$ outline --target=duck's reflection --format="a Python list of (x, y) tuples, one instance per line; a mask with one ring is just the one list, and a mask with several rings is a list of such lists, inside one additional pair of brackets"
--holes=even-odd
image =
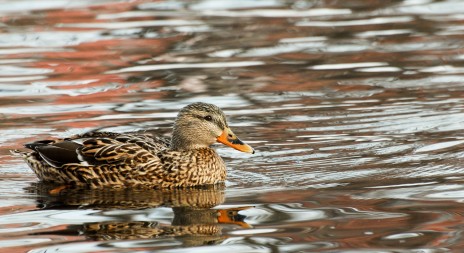
[(109, 210), (132, 210), (141, 209), (161, 207), (172, 207), (174, 217), (170, 225), (156, 221), (134, 221), (131, 215), (110, 216), (112, 221), (84, 223), (78, 226), (72, 225), (61, 231), (53, 231), (52, 234), (84, 234), (88, 239), (97, 240), (118, 240), (174, 237), (182, 242), (184, 246), (207, 245), (220, 243), (227, 237), (222, 234), (222, 229), (226, 223), (247, 228), (251, 227), (244, 221), (245, 217), (238, 212), (251, 207), (244, 207), (221, 209), (212, 208), (225, 202), (224, 185), (218, 185), (198, 188), (163, 190), (117, 189), (108, 189), (94, 190), (78, 188), (74, 189), (65, 189), (56, 193), (53, 186), (37, 183), (27, 189), (37, 195), (38, 206), (42, 209), (66, 209), (79, 208)]

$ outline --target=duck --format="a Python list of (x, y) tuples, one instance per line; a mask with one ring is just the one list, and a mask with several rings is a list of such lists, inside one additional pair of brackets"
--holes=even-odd
[(249, 145), (241, 141), (233, 132), (227, 123), (226, 116), (220, 108), (212, 104), (201, 102), (196, 102), (183, 107), (179, 112), (174, 122), (171, 140), (144, 132), (140, 133), (121, 133), (98, 131), (92, 131), (61, 139), (53, 139), (41, 140), (25, 144), (27, 151), (13, 150), (12, 153), (21, 157), (42, 182), (66, 186), (80, 186), (89, 187), (93, 189), (105, 187), (120, 188), (124, 187), (161, 188), (182, 188), (223, 183), (226, 178), (226, 167), (224, 161), (211, 146), (218, 142), (242, 152), (254, 154), (255, 150)]

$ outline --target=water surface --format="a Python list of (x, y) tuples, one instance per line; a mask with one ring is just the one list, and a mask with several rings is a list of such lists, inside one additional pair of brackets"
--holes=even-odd
[[(6, 252), (286, 252), (457, 252), (462, 248), (463, 170), (464, 122), (464, 55), (462, 49), (464, 38), (464, 4), (460, 1), (289, 1), (267, 0), (241, 1), (110, 1), (49, 1), (11, 0), (0, 2), (0, 157), (0, 246)], [(121, 132), (152, 129), (167, 137), (177, 112), (183, 106), (196, 101), (213, 103), (223, 108), (235, 133), (257, 150), (255, 155), (242, 154), (217, 144), (217, 149), (228, 165), (228, 179), (224, 188), (169, 191), (72, 191), (60, 196), (50, 195), (21, 160), (10, 155), (9, 150), (21, 148), (23, 144), (37, 139), (61, 137), (96, 129)]]

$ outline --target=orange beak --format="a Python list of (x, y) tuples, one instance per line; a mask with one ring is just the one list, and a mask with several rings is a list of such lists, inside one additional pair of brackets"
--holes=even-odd
[(254, 154), (255, 153), (254, 149), (250, 146), (244, 143), (232, 132), (230, 128), (226, 127), (222, 133), (218, 138), (217, 136), (217, 141), (233, 148), (240, 151)]

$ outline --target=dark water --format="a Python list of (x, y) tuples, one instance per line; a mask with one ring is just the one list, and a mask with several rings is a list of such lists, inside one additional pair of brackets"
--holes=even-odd
[[(464, 2), (421, 0), (393, 1), (280, 1), (276, 0), (124, 1), (9, 0), (0, 2), (0, 181), (0, 252), (352, 252), (459, 252), (463, 249), (464, 151)], [(50, 195), (23, 162), (9, 154), (10, 149), (22, 148), (23, 143), (42, 138), (61, 137), (96, 129), (122, 132), (154, 128), (162, 135), (169, 135), (172, 122), (179, 108), (194, 101), (214, 103), (224, 109), (235, 133), (257, 150), (255, 155), (243, 154), (218, 144), (217, 149), (228, 165), (228, 178), (225, 187), (170, 191), (105, 190), (101, 191), (76, 190), (59, 196)]]

